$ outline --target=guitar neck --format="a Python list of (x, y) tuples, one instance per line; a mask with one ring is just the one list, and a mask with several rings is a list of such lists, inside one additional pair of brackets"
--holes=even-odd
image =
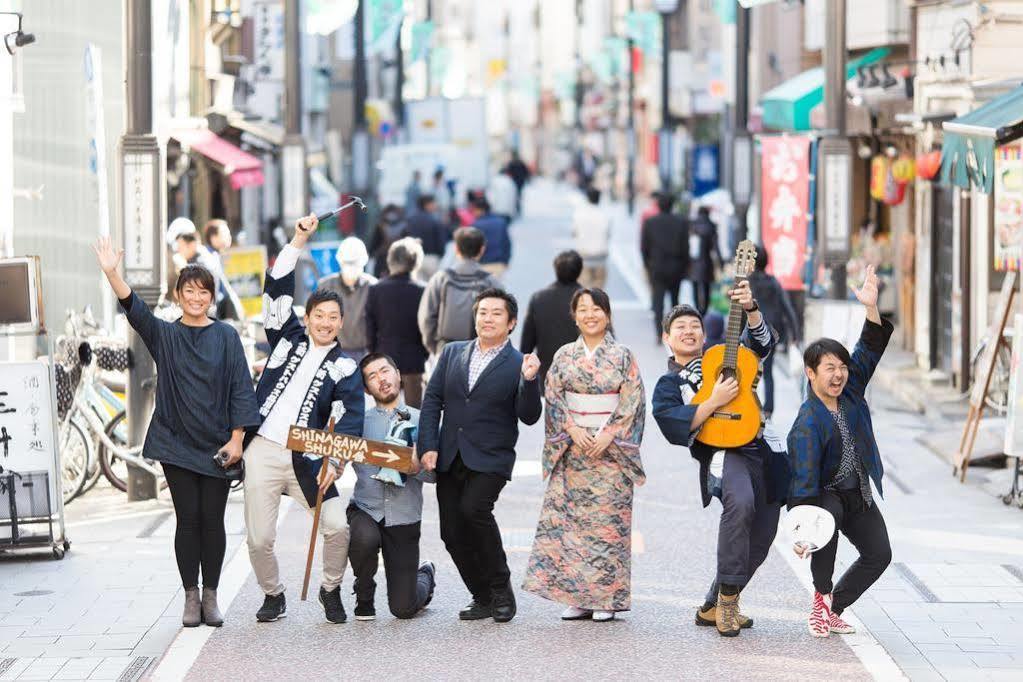
[[(734, 300), (730, 302), (729, 314), (725, 334), (725, 350), (723, 363), (723, 367), (735, 370), (737, 366), (737, 361), (739, 341), (742, 332), (743, 312), (741, 305)], [(735, 277), (735, 284), (737, 285), (747, 279), (744, 277)]]

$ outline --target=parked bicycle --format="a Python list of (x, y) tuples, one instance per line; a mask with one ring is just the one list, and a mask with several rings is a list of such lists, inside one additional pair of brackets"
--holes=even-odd
[[(1010, 379), (1012, 359), (1012, 338), (1013, 330), (1007, 327), (999, 338), (995, 350), (995, 362), (987, 394), (984, 399), (986, 407), (1000, 415), (1004, 415), (1008, 408)], [(987, 355), (988, 348), (991, 343), (991, 335), (989, 330), (984, 336), (972, 353), (971, 362), (971, 374), (973, 382), (982, 379), (984, 359)]]

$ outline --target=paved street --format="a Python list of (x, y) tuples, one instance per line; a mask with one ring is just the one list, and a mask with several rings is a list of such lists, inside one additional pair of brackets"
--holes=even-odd
[[(875, 389), (875, 424), (887, 470), (885, 512), (894, 550), (893, 566), (852, 612), (864, 627), (859, 634), (814, 641), (806, 631), (809, 567), (793, 558), (783, 537), (743, 597), (743, 609), (757, 624), (736, 640), (721, 639), (712, 628), (695, 628), (692, 614), (711, 580), (719, 504), (700, 508), (694, 464), (686, 451), (669, 446), (649, 418), (642, 452), (649, 483), (637, 491), (634, 521), (633, 610), (611, 623), (561, 623), (559, 606), (518, 591), (519, 614), (511, 624), (458, 622), (456, 611), (469, 600), (440, 541), (435, 498), (427, 494), (421, 555), (438, 563), (438, 589), (428, 610), (412, 621), (397, 621), (387, 613), (382, 570), (378, 578), (377, 622), (328, 625), (316, 600), (298, 601), (310, 522), (305, 512), (292, 507), (281, 521), (278, 544), (288, 590), (289, 617), (275, 624), (256, 624), (254, 614), (262, 600), (244, 551), (240, 496), (233, 495), (228, 514), (229, 547), (221, 592), (228, 622), (220, 630), (179, 628), (181, 599), (171, 547), (174, 525), (168, 500), (131, 506), (112, 493), (94, 492), (70, 506), (72, 550), (64, 562), (0, 554), (0, 679), (354, 679), (480, 679), (738, 678), (859, 680), (864, 679), (1020, 679), (1023, 667), (1023, 512), (1005, 507), (976, 483), (984, 473), (975, 471), (965, 486), (952, 479), (950, 468), (916, 441), (936, 426), (902, 409), (894, 399)], [(516, 224), (514, 257), (507, 281), (523, 307), (531, 292), (554, 277), (549, 264), (556, 250), (570, 245), (564, 191), (538, 183), (529, 196), (526, 219)], [(635, 228), (625, 219), (616, 222), (615, 255), (609, 281), (617, 338), (637, 352), (648, 392), (664, 369), (665, 352), (655, 345), (638, 263)], [(522, 579), (543, 492), (539, 463), (542, 427), (523, 428), (515, 477), (496, 508), (516, 586)], [(780, 374), (777, 419), (785, 428), (796, 412), (794, 383)], [(345, 605), (351, 615), (350, 577), (343, 584)], [(847, 565), (850, 548), (843, 542), (840, 557)]]

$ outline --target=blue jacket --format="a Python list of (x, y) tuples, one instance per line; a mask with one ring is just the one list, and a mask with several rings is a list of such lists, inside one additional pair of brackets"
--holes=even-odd
[[(825, 483), (833, 478), (841, 459), (842, 451), (841, 435), (829, 410), (809, 388), (808, 397), (801, 407), (788, 436), (788, 451), (792, 476), (789, 493), (789, 507), (805, 504), (816, 504)], [(870, 411), (865, 399), (865, 390), (886, 348), (894, 328), (889, 321), (883, 320), (881, 326), (866, 320), (852, 355), (847, 383), (839, 399), (846, 408), (850, 431), (866, 469), (878, 492), (883, 497), (882, 485), (883, 467), (873, 432)]]
[[(669, 371), (659, 379), (655, 387), (652, 400), (653, 416), (664, 437), (672, 444), (687, 447), (692, 457), (699, 462), (700, 470), (699, 479), (702, 505), (709, 506), (712, 496), (708, 482), (710, 462), (718, 449), (695, 440), (696, 432), (691, 427), (698, 405), (687, 402), (683, 395), (683, 380), (679, 373), (684, 369), (673, 360), (669, 358)], [(773, 452), (762, 436), (758, 435), (751, 443), (741, 448), (745, 452), (756, 453), (764, 459), (769, 489), (767, 496), (770, 502), (784, 500), (788, 482), (788, 473), (784, 456)], [(777, 332), (772, 329), (769, 344), (761, 344), (746, 328), (739, 342), (754, 352), (762, 359), (769, 355), (777, 342)]]
[(473, 226), (480, 230), (484, 235), (486, 240), (486, 248), (479, 262), (483, 264), (497, 263), (508, 264), (510, 260), (512, 250), (509, 227), (509, 222), (506, 218), (492, 214), (487, 214), (479, 217), (474, 221)]
[[(292, 306), (295, 287), (295, 271), (275, 280), (268, 269), (264, 289), (264, 326), (272, 351), (255, 392), (261, 420), (268, 416), (312, 343)], [(362, 375), (355, 361), (335, 345), (327, 354), (307, 392), (294, 425), (324, 430), (331, 417), (335, 418), (334, 432), (362, 437), (365, 403)], [(321, 464), (320, 458), (310, 458), (299, 452), (292, 452), (292, 461), (297, 480), (309, 505), (315, 507), (318, 489), (316, 480)], [(259, 433), (257, 425), (247, 432), (245, 446)], [(336, 487), (330, 486), (323, 499), (339, 496)]]
[(529, 425), (538, 422), (542, 411), (539, 380), (526, 381), (521, 377), (522, 354), (509, 343), (485, 368), (471, 391), (468, 387), (469, 360), (475, 344), (474, 340), (449, 343), (445, 345), (428, 384), (422, 404), (419, 425), (418, 450), (420, 454), (435, 450), (439, 453), (437, 469), (443, 473), (449, 470), (456, 456), (460, 454), (464, 465), (472, 471), (501, 474), (510, 481), (515, 460), (519, 420)]

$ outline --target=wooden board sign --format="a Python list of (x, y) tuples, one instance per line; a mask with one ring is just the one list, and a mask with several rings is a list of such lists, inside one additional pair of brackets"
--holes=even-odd
[(412, 448), (318, 429), (290, 426), (287, 447), (292, 450), (315, 456), (326, 456), (343, 462), (355, 462), (393, 469), (406, 474), (412, 473)]

